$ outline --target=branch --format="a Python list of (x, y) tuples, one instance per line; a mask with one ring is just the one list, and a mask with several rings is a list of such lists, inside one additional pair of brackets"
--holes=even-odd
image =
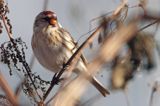
[(7, 32), (8, 36), (11, 42), (12, 39), (12, 36), (8, 28), (8, 25), (6, 24), (6, 20), (4, 15), (1, 15), (3, 23)]

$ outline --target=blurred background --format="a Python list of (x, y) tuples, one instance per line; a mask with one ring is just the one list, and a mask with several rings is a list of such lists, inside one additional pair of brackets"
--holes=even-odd
[[(25, 41), (28, 47), (26, 51), (27, 61), (29, 63), (33, 57), (31, 56), (33, 55), (31, 47), (31, 39), (33, 31), (33, 23), (36, 16), (41, 11), (45, 8), (49, 10), (56, 12), (58, 19), (62, 26), (70, 32), (75, 40), (80, 44), (89, 36), (89, 34), (82, 37), (81, 36), (90, 31), (90, 21), (97, 17), (112, 11), (116, 9), (116, 7), (120, 4), (121, 0), (7, 0), (8, 5), (10, 12), (8, 16), (10, 18), (13, 29), (13, 34), (14, 38), (21, 37), (23, 41)], [(82, 97), (82, 101), (80, 101), (86, 105), (84, 106), (127, 106), (127, 99), (128, 99), (130, 106), (149, 106), (150, 99), (153, 85), (155, 81), (160, 81), (160, 75), (159, 58), (157, 53), (155, 50), (155, 56), (156, 66), (151, 73), (147, 74), (148, 73), (141, 72), (133, 79), (129, 83), (125, 92), (122, 90), (116, 90), (112, 91), (110, 88), (111, 94), (105, 98), (101, 96), (97, 96), (99, 92), (90, 84), (86, 92)], [(17, 86), (22, 80), (15, 74), (11, 76), (9, 74), (8, 67), (0, 62), (1, 71), (9, 83), (11, 87), (15, 90)], [(52, 80), (53, 73), (44, 69), (35, 59), (34, 65), (32, 70), (38, 73), (43, 79), (48, 80)], [(100, 81), (109, 89), (110, 73), (110, 69), (104, 66), (100, 72), (97, 76)], [(160, 12), (160, 0), (148, 0), (147, 8), (158, 13)], [(85, 55), (88, 60), (92, 60), (92, 56), (97, 52), (96, 48), (96, 44), (94, 44), (92, 49), (85, 49), (84, 52)], [(153, 98), (154, 103), (153, 106), (160, 106), (160, 92), (157, 92)], [(20, 99), (22, 104), (28, 104), (30, 101), (25, 94), (21, 93)], [(9, 40), (6, 34), (5, 29), (0, 36), (0, 43), (2, 43)], [(133, 6), (138, 4), (139, 0), (129, 0), (129, 6)], [(134, 15), (138, 14), (139, 10), (136, 8), (129, 9), (129, 14), (134, 12)], [(98, 20), (95, 20), (92, 24), (92, 28), (96, 27)], [(159, 39), (159, 33), (160, 35), (159, 29), (156, 34), (156, 38)], [(50, 96), (56, 92), (55, 87)], [(149, 28), (148, 31), (152, 32), (152, 28)], [(3, 92), (0, 88), (0, 94), (3, 94)], [(47, 3), (46, 8), (44, 5), (44, 3)], [(92, 98), (95, 97), (95, 101), (94, 98)]]

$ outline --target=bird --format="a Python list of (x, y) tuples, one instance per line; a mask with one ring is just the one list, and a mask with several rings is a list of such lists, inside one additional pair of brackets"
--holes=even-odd
[[(43, 11), (38, 14), (35, 19), (33, 27), (33, 34), (31, 44), (33, 51), (34, 54), (37, 59), (42, 66), (51, 71), (55, 73), (59, 72), (62, 68), (64, 64), (65, 64), (78, 48), (77, 44), (74, 40), (69, 32), (61, 26), (61, 25), (58, 21), (56, 13), (48, 10), (49, 11)], [(85, 72), (88, 74), (87, 68), (86, 67), (88, 63), (83, 54), (82, 54), (76, 65), (74, 70), (73, 71), (77, 73), (81, 72)], [(92, 75), (89, 81), (90, 82), (95, 86), (103, 96), (105, 96), (109, 94), (109, 91), (93, 76)]]

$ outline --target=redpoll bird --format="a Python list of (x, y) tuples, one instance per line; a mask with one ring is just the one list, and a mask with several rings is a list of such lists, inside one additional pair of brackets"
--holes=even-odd
[[(61, 69), (64, 63), (66, 63), (76, 50), (77, 48), (76, 44), (71, 36), (69, 32), (62, 28), (60, 24), (58, 23), (56, 14), (53, 12), (49, 11), (46, 11), (39, 13), (35, 20), (33, 31), (34, 31), (32, 39), (32, 45), (33, 51), (40, 64), (42, 65), (49, 70), (53, 71), (54, 72), (59, 72)], [(110, 93), (103, 87), (101, 83), (97, 81), (95, 77), (92, 77), (90, 81), (102, 94), (104, 96), (105, 96)], [(80, 60), (78, 62), (74, 71), (83, 71), (87, 72), (86, 65), (87, 64), (85, 59), (83, 55), (82, 55)]]

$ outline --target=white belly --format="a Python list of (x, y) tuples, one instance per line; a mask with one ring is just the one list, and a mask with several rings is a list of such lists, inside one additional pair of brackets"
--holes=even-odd
[[(62, 67), (68, 60), (72, 55), (74, 53), (71, 53), (76, 50), (74, 43), (69, 43), (70, 40), (63, 41), (64, 44), (63, 44), (59, 42), (57, 43), (53, 41), (54, 37), (56, 38), (56, 34), (53, 33), (53, 29), (52, 31), (52, 33), (50, 36), (49, 33), (45, 34), (41, 32), (39, 34), (33, 35), (32, 40), (32, 48), (35, 56), (41, 65), (42, 65), (46, 68), (51, 71), (56, 72), (60, 71)], [(86, 70), (86, 67), (84, 63), (83, 63), (81, 59), (77, 64), (75, 70)], [(67, 49), (71, 49), (73, 51), (71, 51)], [(48, 40), (47, 38), (46, 34), (47, 36), (48, 34)], [(63, 46), (66, 45), (67, 45), (67, 47)], [(52, 40), (49, 39), (53, 38)], [(74, 50), (73, 49), (74, 47)]]
[[(65, 64), (70, 57), (71, 57), (72, 53), (67, 51), (66, 48), (60, 47), (53, 47), (53, 45), (48, 45), (44, 39), (40, 40), (38, 40), (34, 41), (35, 40), (34, 36), (32, 40), (32, 46), (34, 54), (39, 62), (41, 64), (46, 68), (49, 70), (56, 72), (60, 71), (61, 67), (62, 69), (63, 64)], [(33, 41), (35, 42), (33, 44)]]

